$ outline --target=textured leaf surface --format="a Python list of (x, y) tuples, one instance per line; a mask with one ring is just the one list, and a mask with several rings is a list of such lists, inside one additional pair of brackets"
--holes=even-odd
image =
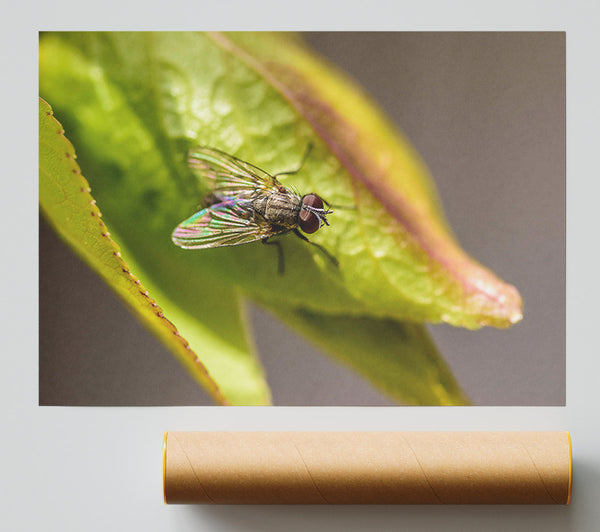
[[(464, 255), (445, 226), (434, 187), (417, 155), (360, 91), (343, 76), (307, 51), (297, 38), (280, 34), (110, 33), (44, 35), (40, 52), (40, 94), (51, 102), (76, 143), (79, 158), (105, 216), (119, 236), (119, 242), (162, 294), (184, 312), (180, 317), (185, 322), (199, 296), (211, 308), (215, 291), (223, 290), (220, 301), (230, 297), (232, 285), (275, 312), (288, 308), (331, 319), (355, 319), (376, 323), (442, 321), (471, 328), (487, 325), (504, 327), (521, 319), (519, 293)], [(299, 174), (280, 177), (282, 182), (302, 193), (316, 192), (333, 204), (355, 208), (336, 210), (330, 217), (331, 225), (310, 236), (339, 259), (338, 270), (317, 249), (288, 234), (281, 238), (285, 256), (285, 275), (278, 277), (276, 253), (272, 247), (255, 244), (192, 252), (174, 247), (169, 237), (174, 227), (195, 212), (206, 187), (184, 164), (188, 149), (197, 144), (213, 146), (274, 173), (296, 169), (309, 142), (314, 149)], [(420, 403), (432, 400), (427, 394), (417, 399), (399, 383), (394, 391), (372, 371), (369, 377), (393, 396)], [(431, 345), (424, 335), (419, 374), (433, 375), (440, 359), (430, 357)], [(339, 354), (347, 343), (324, 325), (322, 343)], [(367, 354), (372, 348), (372, 335), (366, 329), (352, 344)], [(400, 344), (381, 355), (391, 359), (404, 356)], [(312, 336), (319, 336), (317, 319), (311, 325)], [(369, 374), (362, 363), (352, 365), (362, 373)], [(462, 402), (461, 393), (454, 393), (454, 401)], [(206, 288), (207, 277), (217, 283)]]

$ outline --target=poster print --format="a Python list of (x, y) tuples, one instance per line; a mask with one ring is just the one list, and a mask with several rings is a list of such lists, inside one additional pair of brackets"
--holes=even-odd
[[(61, 245), (43, 221), (40, 254), (40, 404), (279, 404), (564, 405), (565, 167), (565, 84), (564, 33), (324, 33), (295, 36), (276, 34), (44, 34), (40, 38), (40, 165), (40, 200), (45, 218), (165, 346), (158, 357), (166, 359), (170, 350), (189, 374), (158, 368), (149, 382), (149, 336), (133, 337), (140, 327), (118, 315), (126, 331), (119, 337), (110, 323), (121, 304), (113, 297), (95, 320), (85, 319), (84, 307), (100, 305), (95, 295), (80, 291), (68, 302), (65, 294), (76, 285), (69, 269), (51, 265), (52, 256)], [(198, 147), (209, 147), (256, 168), (255, 174), (272, 176), (301, 199), (312, 192), (325, 200), (327, 224), (308, 234), (298, 225), (265, 247), (257, 241), (186, 250), (172, 241), (173, 230), (202, 211), (230, 216), (227, 203), (249, 215), (239, 194), (216, 193), (209, 174), (189, 163)], [(65, 132), (59, 145), (44, 142), (42, 118)], [(53, 193), (48, 173), (60, 165), (70, 178)], [(273, 315), (318, 348), (316, 352), (276, 324)], [(115, 384), (112, 389), (98, 375), (97, 367)], [(192, 395), (198, 383), (206, 395)]]

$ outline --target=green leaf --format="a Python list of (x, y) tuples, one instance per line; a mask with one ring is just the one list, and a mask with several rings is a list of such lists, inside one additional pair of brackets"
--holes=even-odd
[(277, 313), (285, 322), (308, 337), (317, 345), (333, 355), (338, 361), (361, 374), (376, 387), (395, 400), (415, 405), (466, 405), (471, 403), (459, 386), (428, 335), (423, 324), (401, 323), (391, 320), (341, 316), (324, 316), (305, 310), (292, 310), (279, 308)]
[[(204, 309), (200, 298), (179, 299), (176, 303), (150, 281), (142, 284), (139, 278), (150, 279), (136, 262), (130, 258), (126, 248), (120, 249), (105, 224), (87, 181), (81, 174), (72, 144), (66, 139), (62, 126), (53, 116), (50, 106), (40, 98), (39, 110), (40, 200), (42, 211), (59, 233), (102, 278), (108, 283), (137, 316), (175, 355), (189, 372), (211, 395), (217, 402), (239, 404), (269, 404), (270, 394), (259, 366), (245, 338), (246, 326), (235, 291), (211, 280), (204, 279), (204, 298), (211, 302), (210, 313)], [(199, 346), (198, 355), (191, 349), (190, 344)]]
[[(312, 322), (310, 334), (339, 354), (347, 341), (336, 338), (330, 325), (349, 320), (359, 325), (353, 359), (374, 349), (367, 325), (385, 325), (400, 343), (406, 322), (441, 321), (474, 329), (486, 324), (504, 328), (521, 319), (520, 294), (464, 254), (446, 226), (433, 183), (414, 151), (362, 92), (344, 76), (312, 54), (293, 35), (260, 33), (207, 34), (165, 33), (72, 33), (43, 35), (40, 47), (40, 94), (51, 102), (77, 146), (79, 158), (111, 230), (119, 234), (119, 243), (161, 295), (182, 311), (175, 324), (194, 318), (200, 297), (207, 307), (237, 301), (236, 290), (285, 317), (289, 309), (321, 318)], [(300, 173), (280, 177), (282, 182), (302, 193), (316, 192), (337, 207), (329, 218), (331, 224), (310, 237), (339, 259), (339, 270), (320, 251), (290, 234), (281, 238), (285, 259), (285, 275), (278, 277), (276, 249), (254, 244), (198, 251), (180, 250), (169, 239), (174, 227), (195, 212), (207, 186), (186, 167), (186, 152), (195, 145), (209, 145), (241, 158), (273, 174), (297, 168), (308, 143), (314, 147)], [(421, 391), (402, 392), (409, 374), (395, 385), (365, 363), (352, 365), (394, 396), (418, 403), (446, 400)], [(449, 374), (437, 356), (431, 358), (431, 342), (422, 336), (417, 374), (436, 375), (443, 381)], [(381, 355), (391, 363), (405, 352), (400, 344)], [(227, 327), (214, 321), (208, 329), (224, 342)], [(465, 399), (451, 384), (445, 387), (455, 403)], [(217, 380), (222, 388), (228, 379), (226, 370)], [(410, 340), (412, 353), (418, 352), (417, 343)]]

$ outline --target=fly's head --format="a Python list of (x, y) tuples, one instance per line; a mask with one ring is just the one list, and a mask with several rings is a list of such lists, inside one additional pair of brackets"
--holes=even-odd
[(325, 215), (332, 213), (333, 211), (325, 209), (323, 200), (317, 195), (312, 193), (304, 196), (303, 195), (301, 208), (298, 219), (298, 223), (301, 230), (307, 234), (311, 234), (315, 232), (323, 225), (329, 225)]

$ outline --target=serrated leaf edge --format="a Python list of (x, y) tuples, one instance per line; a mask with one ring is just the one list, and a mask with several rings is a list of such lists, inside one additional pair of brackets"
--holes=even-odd
[(121, 270), (121, 275), (127, 276), (128, 282), (133, 282), (138, 292), (152, 308), (155, 316), (160, 320), (161, 326), (166, 327), (183, 348), (187, 358), (195, 365), (204, 376), (208, 385), (205, 389), (215, 401), (222, 405), (229, 405), (229, 403), (197, 354), (191, 347), (189, 343), (179, 332), (177, 328), (164, 314), (160, 306), (149, 294), (140, 281), (134, 274), (121, 256), (120, 247), (110, 236), (107, 226), (101, 219), (102, 214), (91, 193), (91, 188), (88, 182), (82, 174), (79, 166), (75, 160), (76, 156), (74, 147), (65, 134), (65, 130), (54, 115), (51, 107), (42, 97), (38, 98), (48, 109), (46, 113), (58, 126), (57, 133), (65, 143), (67, 147), (64, 156), (71, 164), (73, 173), (79, 176), (81, 183), (80, 192), (89, 198), (90, 214), (98, 220), (98, 226), (101, 235), (110, 245), (113, 249), (113, 254)]

